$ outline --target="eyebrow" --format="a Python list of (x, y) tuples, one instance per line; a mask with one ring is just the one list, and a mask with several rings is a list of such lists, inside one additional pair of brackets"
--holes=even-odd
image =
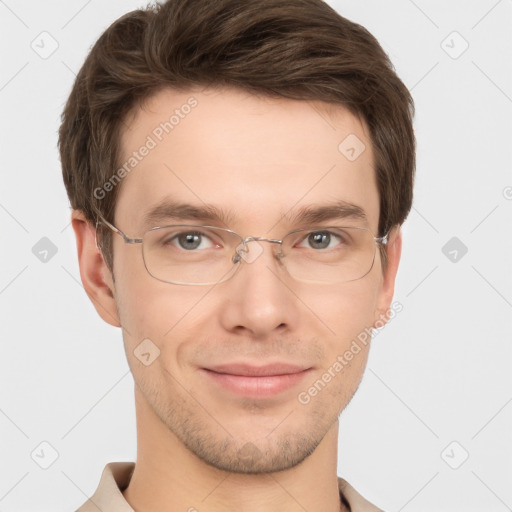
[[(234, 211), (216, 207), (210, 204), (197, 205), (181, 202), (170, 198), (166, 198), (142, 215), (143, 228), (149, 228), (159, 225), (167, 221), (185, 221), (194, 220), (203, 222), (208, 221), (219, 223), (229, 226), (233, 225), (236, 215)], [(290, 224), (314, 224), (339, 219), (351, 219), (368, 223), (368, 218), (363, 208), (355, 204), (342, 200), (338, 200), (322, 205), (312, 205), (301, 207), (294, 212), (281, 213), (280, 217)]]

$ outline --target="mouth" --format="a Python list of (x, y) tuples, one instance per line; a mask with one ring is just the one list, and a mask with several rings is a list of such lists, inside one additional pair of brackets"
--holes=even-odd
[(282, 363), (276, 363), (263, 366), (254, 366), (246, 364), (230, 364), (201, 369), (202, 373), (212, 382), (224, 390), (234, 394), (248, 398), (256, 399), (271, 398), (295, 387), (311, 372), (312, 367), (298, 366)]

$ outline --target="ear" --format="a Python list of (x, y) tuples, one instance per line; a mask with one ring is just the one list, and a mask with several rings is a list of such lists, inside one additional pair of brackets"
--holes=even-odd
[(95, 227), (89, 222), (81, 211), (73, 209), (71, 221), (76, 239), (77, 248), (81, 280), (87, 294), (101, 318), (109, 324), (115, 327), (121, 326), (114, 296), (114, 286), (111, 273), (107, 266), (100, 250), (96, 245), (96, 232)]
[(395, 226), (391, 231), (389, 235), (388, 242), (386, 246), (387, 262), (387, 266), (383, 272), (383, 281), (378, 296), (374, 319), (373, 327), (376, 328), (382, 327), (388, 320), (388, 315), (394, 293), (395, 281), (401, 256), (402, 242), (402, 236), (400, 226)]

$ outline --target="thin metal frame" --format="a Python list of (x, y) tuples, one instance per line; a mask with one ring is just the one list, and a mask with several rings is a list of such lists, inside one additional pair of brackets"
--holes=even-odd
[[(284, 239), (290, 235), (297, 232), (302, 231), (318, 230), (319, 231), (326, 230), (330, 228), (342, 229), (347, 228), (364, 230), (369, 232), (373, 237), (374, 244), (384, 246), (388, 244), (390, 231), (381, 237), (375, 237), (369, 228), (352, 226), (320, 226), (317, 228), (300, 228), (287, 233), (283, 239), (272, 239), (264, 237), (243, 237), (234, 231), (230, 229), (217, 226), (185, 224), (171, 224), (173, 225), (156, 226), (146, 231), (143, 236), (150, 231), (171, 227), (177, 227), (188, 226), (194, 228), (211, 228), (228, 232), (237, 236), (241, 241), (239, 246), (237, 246), (236, 253), (232, 259), (233, 264), (239, 263), (242, 258), (239, 250), (241, 244), (244, 248), (247, 242), (254, 241), (267, 241), (273, 243), (277, 243), (282, 245)], [(130, 244), (143, 244), (143, 238), (133, 238), (128, 236), (121, 230), (109, 222), (98, 212), (96, 212), (99, 218), (96, 223), (96, 236), (95, 240), (97, 248), (101, 250), (97, 241), (97, 228), (100, 221), (107, 227), (122, 237), (125, 243)], [(147, 266), (146, 260), (144, 256), (144, 251), (142, 250), (144, 265), (148, 273), (154, 278), (162, 282), (173, 284), (178, 284), (194, 286), (195, 285), (209, 285), (224, 282), (233, 277), (236, 271), (225, 280), (212, 283), (184, 283), (165, 280), (157, 277), (151, 273)], [(372, 263), (368, 271), (362, 276), (355, 279), (341, 282), (348, 282), (358, 280), (363, 278), (372, 270), (375, 259), (375, 252)], [(325, 285), (330, 283), (321, 283)]]

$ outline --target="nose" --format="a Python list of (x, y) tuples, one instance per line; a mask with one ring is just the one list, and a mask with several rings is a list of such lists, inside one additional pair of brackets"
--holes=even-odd
[(273, 242), (261, 241), (254, 239), (246, 242), (245, 251), (239, 251), (240, 262), (241, 266), (233, 277), (224, 283), (227, 293), (220, 309), (221, 321), (225, 329), (258, 338), (264, 338), (272, 334), (275, 329), (280, 333), (286, 328), (291, 328), (298, 315), (297, 302), (294, 294), (291, 290), (291, 281), (283, 264), (280, 259), (280, 245)]

